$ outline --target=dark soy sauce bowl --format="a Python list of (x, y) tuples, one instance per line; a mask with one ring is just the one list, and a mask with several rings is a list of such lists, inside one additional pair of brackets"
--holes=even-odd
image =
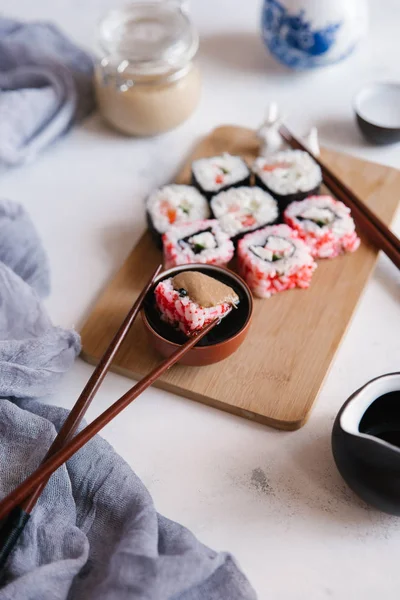
[(332, 434), (332, 450), (337, 467), (343, 478), (354, 492), (367, 503), (384, 512), (400, 517), (400, 373), (393, 373), (376, 378), (357, 391), (348, 399), (339, 412), (335, 421)]
[(400, 83), (381, 82), (367, 85), (358, 92), (354, 100), (354, 108), (358, 125), (365, 138), (372, 143), (380, 145), (385, 145), (400, 142)]
[(154, 295), (154, 289), (160, 281), (174, 276), (183, 271), (198, 271), (215, 278), (234, 289), (240, 300), (238, 308), (234, 309), (215, 326), (197, 345), (187, 352), (179, 363), (190, 366), (202, 366), (219, 362), (234, 353), (243, 342), (248, 332), (253, 312), (253, 303), (251, 291), (243, 280), (237, 275), (226, 268), (212, 265), (193, 264), (175, 267), (162, 272), (157, 278), (145, 298), (141, 315), (150, 343), (164, 358), (169, 356), (188, 339), (183, 333), (163, 321), (157, 308)]

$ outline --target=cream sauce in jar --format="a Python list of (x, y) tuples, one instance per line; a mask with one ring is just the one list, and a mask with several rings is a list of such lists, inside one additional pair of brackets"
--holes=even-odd
[(187, 16), (176, 2), (160, 2), (138, 3), (127, 8), (109, 13), (100, 25), (100, 39), (102, 47), (108, 53), (96, 67), (96, 91), (100, 111), (106, 121), (121, 132), (131, 135), (146, 136), (155, 135), (174, 128), (185, 121), (195, 109), (199, 100), (201, 87), (199, 70), (192, 60), (198, 49), (198, 37)]

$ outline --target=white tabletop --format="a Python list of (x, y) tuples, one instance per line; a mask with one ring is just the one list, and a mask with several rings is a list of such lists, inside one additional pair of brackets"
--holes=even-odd
[[(399, 275), (386, 257), (381, 257), (323, 388), (309, 423), (300, 432), (282, 433), (152, 388), (103, 431), (105, 437), (145, 481), (159, 511), (191, 528), (205, 544), (233, 552), (261, 598), (311, 600), (355, 598), (397, 600), (400, 586), (400, 520), (373, 511), (354, 497), (336, 471), (329, 446), (333, 418), (348, 395), (374, 376), (399, 370)], [(54, 287), (47, 305), (55, 324), (80, 327), (101, 290), (123, 261), (144, 228), (143, 197), (157, 185), (169, 181), (196, 140), (218, 124), (233, 123), (256, 127), (262, 119), (267, 103), (275, 98), (290, 116), (290, 122), (299, 134), (317, 123), (324, 145), (400, 168), (400, 147), (371, 147), (363, 141), (354, 124), (351, 102), (354, 93), (362, 84), (377, 79), (400, 79), (400, 37), (399, 33), (400, 3), (396, 0), (373, 2), (371, 34), (355, 55), (336, 67), (296, 75), (280, 67), (266, 54), (259, 39), (259, 0), (192, 0), (192, 14), (201, 34), (201, 63), (204, 79), (203, 100), (194, 117), (178, 130), (156, 139), (138, 140), (122, 137), (105, 128), (97, 114), (41, 155), (32, 165), (10, 171), (1, 178), (1, 195), (23, 203), (30, 211), (50, 256)], [(105, 10), (119, 3), (112, 0), (13, 0), (0, 0), (0, 10), (24, 19), (43, 18), (55, 21), (80, 44), (94, 47), (96, 22)], [(78, 360), (51, 402), (70, 407), (89, 376), (91, 367)], [(91, 419), (130, 387), (133, 382), (110, 373), (88, 414)]]

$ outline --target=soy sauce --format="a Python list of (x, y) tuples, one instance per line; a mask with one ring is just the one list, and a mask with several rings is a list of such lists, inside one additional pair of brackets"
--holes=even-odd
[[(202, 346), (213, 345), (224, 341), (232, 337), (242, 329), (248, 319), (250, 307), (248, 297), (239, 284), (227, 274), (218, 272), (213, 272), (208, 269), (197, 268), (194, 270), (215, 278), (233, 289), (238, 296), (240, 301), (237, 308), (233, 308), (227, 316), (222, 319), (220, 323), (213, 328), (197, 345)], [(153, 329), (161, 336), (172, 342), (180, 345), (185, 343), (188, 339), (183, 332), (174, 328), (162, 320), (160, 313), (157, 308), (154, 293), (155, 285), (147, 294), (144, 301), (144, 309), (148, 320)], [(171, 276), (166, 275), (165, 279)]]
[(364, 414), (360, 423), (359, 428), (360, 433), (368, 434), (400, 448), (400, 391), (394, 391), (385, 394), (377, 398), (369, 407)]

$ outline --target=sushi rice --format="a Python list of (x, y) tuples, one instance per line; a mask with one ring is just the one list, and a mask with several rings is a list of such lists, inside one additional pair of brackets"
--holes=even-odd
[(250, 181), (250, 171), (246, 163), (241, 157), (232, 155), (225, 153), (220, 156), (198, 159), (192, 163), (192, 177), (193, 185), (199, 188), (202, 193), (209, 197), (232, 186), (243, 185), (247, 185)]
[(218, 220), (222, 229), (232, 238), (237, 238), (245, 233), (275, 222), (278, 216), (278, 208), (277, 203), (270, 194), (257, 187), (240, 187), (236, 188), (232, 188), (213, 197), (210, 204), (213, 214)]
[(313, 273), (317, 266), (306, 244), (299, 238), (297, 233), (286, 225), (274, 225), (260, 229), (245, 236), (238, 242), (238, 261), (239, 271), (255, 295), (261, 298), (268, 298), (276, 293), (297, 287), (302, 288), (309, 287)]
[(234, 246), (228, 235), (222, 230), (217, 220), (202, 220), (174, 226), (170, 227), (163, 237), (164, 265), (166, 269), (175, 266), (196, 263), (219, 265), (225, 265), (233, 258), (234, 252)]
[(312, 196), (300, 202), (295, 202), (289, 205), (284, 214), (284, 221), (298, 232), (299, 237), (303, 239), (309, 247), (312, 255), (316, 258), (333, 258), (345, 252), (354, 252), (360, 246), (360, 240), (355, 230), (355, 225), (350, 210), (346, 205), (330, 196)]
[(276, 198), (281, 199), (288, 197), (288, 201), (301, 200), (306, 196), (317, 191), (322, 181), (322, 173), (319, 166), (308, 153), (300, 150), (285, 150), (267, 157), (261, 157), (257, 158), (253, 165), (252, 169), (256, 176), (257, 184), (267, 190)]
[(207, 307), (203, 307), (191, 300), (188, 295), (182, 295), (179, 290), (175, 290), (173, 286), (172, 278), (168, 278), (160, 282), (155, 289), (155, 297), (157, 306), (161, 314), (161, 318), (172, 326), (180, 329), (184, 334), (188, 336), (201, 329), (217, 318), (222, 318), (228, 314), (232, 309), (232, 305), (226, 302), (215, 306)]
[(150, 195), (146, 204), (147, 212), (154, 230), (159, 234), (165, 233), (170, 226), (179, 223), (202, 219), (207, 219), (210, 215), (210, 209), (207, 201), (201, 193), (196, 188), (186, 185), (172, 184), (163, 187), (157, 190)]

